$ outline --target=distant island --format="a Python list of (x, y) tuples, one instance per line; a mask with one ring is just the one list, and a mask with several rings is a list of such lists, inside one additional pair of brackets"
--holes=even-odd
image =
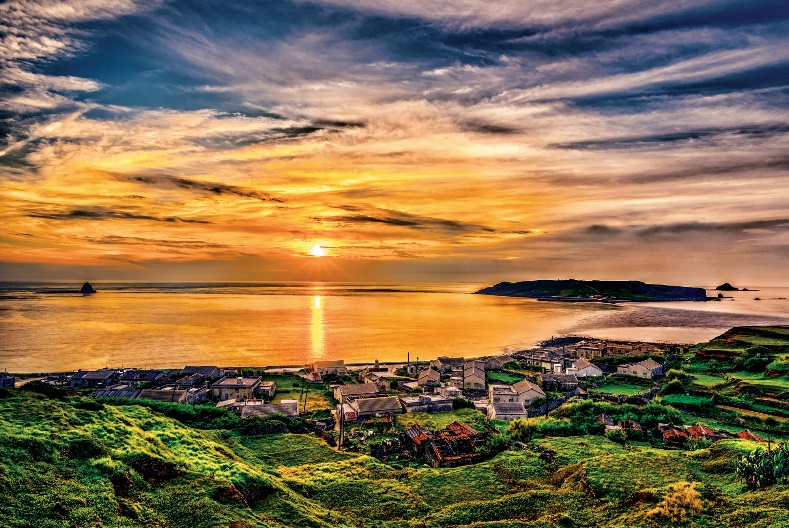
[(708, 297), (704, 288), (649, 284), (639, 281), (591, 281), (569, 279), (565, 280), (540, 280), (516, 282), (502, 282), (475, 292), (477, 294), (517, 297), (524, 297), (550, 301), (593, 302), (644, 302), (667, 301), (707, 301)]
[(757, 290), (750, 290), (747, 288), (743, 288), (741, 289), (737, 287), (733, 286), (729, 283), (727, 282), (715, 288), (715, 291), (759, 291)]

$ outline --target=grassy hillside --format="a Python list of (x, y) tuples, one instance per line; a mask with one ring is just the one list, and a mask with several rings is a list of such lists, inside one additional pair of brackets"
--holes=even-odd
[[(775, 486), (765, 491), (747, 492), (734, 474), (735, 461), (754, 447), (750, 442), (726, 441), (695, 452), (665, 450), (634, 442), (624, 447), (598, 435), (535, 439), (533, 450), (507, 451), (478, 465), (449, 469), (383, 463), (366, 455), (337, 453), (312, 434), (253, 435), (237, 420), (218, 421), (213, 408), (171, 411), (173, 404), (145, 405), (100, 403), (81, 397), (51, 398), (27, 391), (5, 391), (0, 399), (0, 510), (3, 526), (68, 527), (72, 526), (235, 527), (255, 526), (358, 527), (485, 527), (662, 526), (679, 525), (657, 512), (666, 498), (680, 493), (668, 487), (678, 482), (691, 482), (704, 511), (688, 518), (699, 526), (786, 526), (789, 521), (789, 486)], [(452, 415), (473, 420), (470, 409)], [(431, 416), (438, 426), (451, 417)]]

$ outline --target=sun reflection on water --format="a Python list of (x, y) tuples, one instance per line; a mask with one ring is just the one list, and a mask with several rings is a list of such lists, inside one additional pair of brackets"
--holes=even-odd
[(313, 299), (312, 315), (310, 332), (311, 344), (311, 360), (321, 359), (324, 355), (324, 332), (322, 299), (320, 295), (315, 295)]

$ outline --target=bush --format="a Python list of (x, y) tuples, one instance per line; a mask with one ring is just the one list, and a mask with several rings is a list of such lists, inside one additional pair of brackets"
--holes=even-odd
[(684, 371), (676, 369), (671, 369), (666, 372), (666, 378), (669, 380), (681, 380), (686, 379), (687, 375)]
[(457, 410), (467, 408), (474, 408), (474, 404), (473, 401), (463, 398), (453, 398), (453, 410)]
[(694, 484), (686, 482), (679, 482), (674, 484), (669, 485), (668, 490), (664, 499), (658, 506), (647, 513), (648, 517), (663, 517), (674, 523), (683, 523), (688, 521), (690, 517), (700, 514), (703, 510), (703, 506), (700, 493), (695, 490)]
[(766, 368), (771, 362), (770, 358), (757, 356), (758, 357), (747, 358), (743, 363), (743, 369), (748, 372), (753, 373), (757, 373), (765, 371)]
[(767, 370), (783, 374), (789, 373), (789, 358), (783, 357), (780, 359), (769, 363), (766, 367)]
[(66, 396), (66, 391), (62, 389), (41, 381), (33, 381), (28, 383), (24, 386), (24, 390), (38, 393), (48, 397), (49, 398), (58, 398)]
[(674, 379), (664, 386), (661, 390), (661, 394), (665, 395), (672, 394), (685, 394), (685, 389), (681, 381)]

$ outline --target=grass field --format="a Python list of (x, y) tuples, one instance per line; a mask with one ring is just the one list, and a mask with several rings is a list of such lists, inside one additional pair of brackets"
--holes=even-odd
[(730, 377), (747, 383), (748, 384), (758, 387), (763, 390), (770, 391), (778, 393), (789, 390), (789, 376), (770, 377), (762, 373), (735, 372), (730, 374)]
[(692, 385), (703, 388), (712, 388), (724, 385), (729, 381), (722, 377), (705, 374), (697, 373), (692, 373), (692, 375), (695, 379), (693, 380)]
[(500, 372), (486, 372), (486, 379), (489, 381), (498, 381), (503, 382), (509, 384), (513, 384), (525, 378), (522, 376), (515, 376), (508, 373)]
[(271, 403), (279, 403), (284, 399), (294, 399), (300, 401), (300, 406), (303, 406), (303, 397), (304, 389), (307, 388), (307, 411), (314, 411), (334, 408), (334, 402), (325, 394), (328, 389), (327, 384), (309, 384), (294, 376), (288, 375), (264, 375), (262, 381), (275, 381), (277, 384), (277, 390)]

